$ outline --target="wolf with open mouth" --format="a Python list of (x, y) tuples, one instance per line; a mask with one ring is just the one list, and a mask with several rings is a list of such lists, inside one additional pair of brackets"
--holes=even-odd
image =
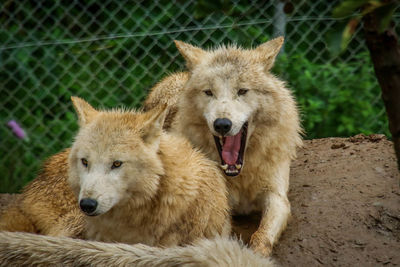
[(297, 147), (302, 145), (301, 128), (296, 103), (290, 91), (285, 87), (285, 83), (269, 72), (283, 43), (283, 37), (279, 37), (263, 44), (254, 49), (244, 49), (233, 46), (222, 46), (208, 51), (176, 40), (177, 48), (186, 60), (188, 72), (174, 74), (167, 77), (154, 87), (145, 102), (144, 109), (150, 109), (162, 103), (171, 106), (168, 121), (169, 130), (179, 132), (188, 138), (194, 146), (201, 150), (210, 158), (219, 163), (222, 170), (226, 176), (230, 201), (234, 214), (247, 214), (254, 211), (262, 211), (262, 217), (259, 228), (253, 235), (250, 241), (251, 247), (264, 255), (269, 255), (274, 244), (285, 227), (290, 214), (290, 204), (287, 198), (290, 162), (295, 156)]

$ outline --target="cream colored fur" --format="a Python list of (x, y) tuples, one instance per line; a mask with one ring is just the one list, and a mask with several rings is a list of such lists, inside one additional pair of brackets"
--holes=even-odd
[[(97, 199), (98, 205), (95, 213), (99, 216), (85, 216), (87, 226), (85, 237), (91, 240), (131, 243), (140, 243), (157, 246), (169, 246), (186, 244), (200, 238), (211, 238), (217, 235), (229, 235), (230, 223), (225, 184), (222, 176), (213, 162), (208, 160), (200, 153), (192, 149), (190, 143), (184, 138), (162, 132), (162, 128), (166, 110), (156, 109), (146, 113), (111, 111), (98, 112), (81, 99), (74, 98), (74, 104), (79, 116), (81, 127), (69, 155), (69, 182), (79, 201), (85, 198)], [(113, 162), (117, 160), (123, 162), (119, 168), (111, 169)], [(89, 162), (86, 167), (81, 163), (83, 157)]]
[[(81, 99), (73, 97), (73, 102), (79, 118), (80, 128), (71, 149), (51, 157), (47, 162), (41, 175), (26, 188), (15, 205), (10, 206), (1, 218), (0, 231), (21, 231), (39, 233), (57, 236), (80, 237), (91, 240), (129, 243), (134, 244), (139, 243), (155, 246), (174, 246), (188, 244), (204, 238), (227, 237), (230, 232), (230, 219), (226, 188), (224, 179), (213, 162), (194, 149), (185, 138), (163, 132), (162, 128), (166, 112), (165, 107), (160, 107), (145, 113), (118, 110), (110, 111), (97, 111)], [(74, 241), (70, 241), (74, 245), (81, 246), (70, 252), (66, 250), (57, 257), (53, 254), (48, 254), (47, 262), (69, 262), (76, 258), (87, 264), (98, 261), (89, 255), (81, 257), (80, 252), (89, 243)], [(28, 253), (40, 258), (40, 252), (47, 251), (49, 243), (43, 243), (41, 250), (34, 246), (29, 247), (29, 251), (22, 249), (14, 251), (14, 258), (7, 258), (7, 262), (17, 264), (19, 259)], [(85, 216), (79, 211), (78, 204), (82, 198), (93, 198), (99, 203), (94, 216)], [(99, 250), (109, 255), (113, 253), (105, 251), (114, 246), (97, 243)], [(142, 254), (156, 252), (162, 254), (162, 250), (143, 246)], [(180, 255), (173, 256), (174, 250), (166, 253), (164, 259), (170, 255), (174, 262)], [(39, 243), (47, 238), (30, 236), (25, 234), (27, 239), (37, 239)], [(114, 161), (123, 162), (118, 168), (112, 168)], [(50, 239), (63, 245), (62, 239)], [(8, 242), (2, 239), (3, 246), (7, 247)], [(87, 167), (83, 163), (83, 157), (87, 162)], [(119, 258), (114, 258), (114, 262), (119, 262)], [(145, 256), (143, 262), (148, 263)]]
[(9, 204), (2, 214), (0, 214), (0, 231), (28, 232), (54, 236), (82, 237), (84, 228), (84, 217), (77, 204), (77, 200), (70, 188), (67, 182), (68, 172), (68, 162), (69, 148), (49, 158), (43, 165), (42, 169), (37, 177), (23, 189), (22, 193), (18, 196), (17, 200)]
[[(296, 148), (302, 144), (299, 117), (295, 101), (290, 91), (286, 88), (285, 83), (269, 72), (283, 43), (283, 37), (265, 43), (254, 49), (247, 50), (232, 46), (222, 46), (213, 50), (207, 51), (176, 40), (177, 47), (186, 60), (189, 71), (184, 74), (178, 73), (168, 77), (154, 88), (145, 102), (145, 107), (155, 107), (159, 103), (168, 103), (176, 111), (168, 116), (168, 120), (173, 122), (171, 131), (181, 133), (212, 160), (220, 163), (220, 158), (212, 135), (220, 135), (213, 129), (213, 123), (216, 118), (229, 118), (233, 124), (228, 135), (236, 135), (244, 123), (248, 122), (247, 142), (244, 157), (244, 165), (239, 176), (226, 178), (229, 194), (230, 204), (235, 214), (245, 214), (258, 210), (263, 213), (259, 228), (253, 235), (250, 242), (253, 249), (265, 255), (270, 255), (273, 246), (286, 226), (290, 213), (290, 204), (287, 197), (289, 182), (289, 164), (296, 154)], [(248, 89), (247, 93), (243, 95), (237, 94), (241, 88)], [(206, 95), (205, 90), (211, 90), (212, 96)]]
[(116, 243), (112, 244), (85, 241), (68, 238), (58, 238), (22, 233), (0, 232), (0, 266), (99, 266), (144, 266), (208, 266), (212, 267), (217, 266), (223, 267), (262, 266), (266, 267), (275, 266), (272, 261), (255, 254), (249, 249), (242, 246), (238, 241), (222, 238), (218, 238), (211, 240), (203, 239), (190, 246), (167, 248), (160, 248), (143, 245), (136, 245), (132, 246), (125, 244)]

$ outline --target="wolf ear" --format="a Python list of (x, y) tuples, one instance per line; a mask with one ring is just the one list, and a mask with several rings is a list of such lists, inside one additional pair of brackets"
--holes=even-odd
[(98, 113), (98, 111), (94, 109), (91, 105), (81, 98), (72, 96), (71, 99), (75, 110), (78, 116), (79, 124), (81, 126), (83, 126), (90, 122)]
[(185, 58), (188, 69), (190, 70), (201, 61), (202, 57), (207, 53), (206, 51), (202, 49), (183, 42), (176, 40), (175, 39), (175, 44), (181, 55)]
[(280, 36), (282, 37), (279, 37), (264, 43), (259, 46), (255, 49), (261, 56), (257, 58), (261, 58), (262, 61), (265, 66), (265, 70), (268, 71), (271, 69), (274, 64), (276, 57), (278, 54), (284, 42), (284, 37)]
[(164, 104), (149, 111), (145, 113), (145, 121), (143, 126), (141, 129), (141, 137), (145, 143), (150, 144), (152, 144), (158, 141), (161, 134), (163, 130), (163, 127), (165, 119), (168, 113), (168, 109), (166, 104)]

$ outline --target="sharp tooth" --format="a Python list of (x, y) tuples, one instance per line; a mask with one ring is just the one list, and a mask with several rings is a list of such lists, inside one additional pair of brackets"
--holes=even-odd
[(221, 167), (223, 170), (227, 170), (228, 168), (228, 164), (224, 164), (226, 165), (221, 165)]
[(237, 170), (241, 169), (242, 165), (240, 164), (235, 164), (235, 166)]
[(220, 135), (219, 140), (222, 147), (223, 145), (223, 137), (221, 136)]

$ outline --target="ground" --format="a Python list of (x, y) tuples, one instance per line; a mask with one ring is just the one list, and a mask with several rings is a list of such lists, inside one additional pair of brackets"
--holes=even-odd
[[(389, 266), (400, 265), (400, 192), (399, 188), (400, 176), (396, 166), (396, 162), (391, 141), (380, 135), (367, 136), (359, 135), (351, 138), (329, 138), (306, 141), (304, 148), (299, 150), (298, 159), (293, 162), (291, 172), (291, 182), (289, 196), (292, 207), (292, 217), (286, 230), (274, 250), (273, 256), (282, 266)], [(255, 229), (258, 216), (254, 215), (249, 217), (237, 217), (234, 229), (242, 234), (242, 238), (246, 240), (251, 232)], [(0, 200), (0, 208), (14, 196), (4, 194)]]

